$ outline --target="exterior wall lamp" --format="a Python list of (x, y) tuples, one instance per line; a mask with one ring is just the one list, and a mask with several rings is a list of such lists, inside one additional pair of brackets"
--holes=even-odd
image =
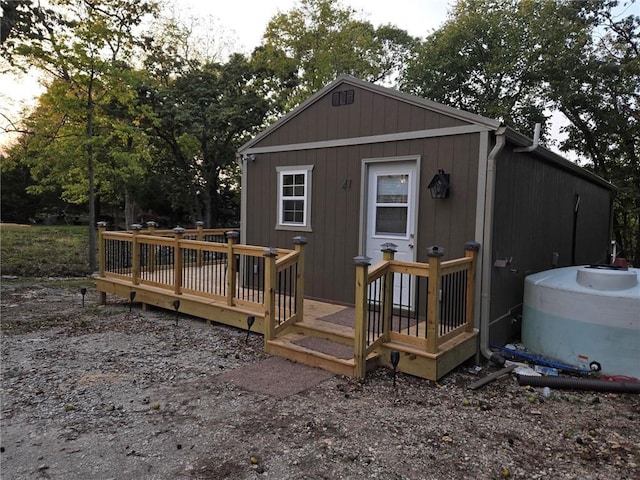
[(430, 191), (432, 199), (444, 199), (449, 197), (450, 185), (450, 174), (446, 173), (441, 169), (439, 169), (437, 174), (434, 175), (428, 186)]

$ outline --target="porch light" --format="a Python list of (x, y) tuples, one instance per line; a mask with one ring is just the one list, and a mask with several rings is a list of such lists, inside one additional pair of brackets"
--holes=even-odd
[(437, 174), (433, 177), (428, 186), (430, 191), (432, 199), (443, 199), (448, 198), (449, 194), (450, 186), (450, 174), (446, 173), (441, 169), (439, 169)]

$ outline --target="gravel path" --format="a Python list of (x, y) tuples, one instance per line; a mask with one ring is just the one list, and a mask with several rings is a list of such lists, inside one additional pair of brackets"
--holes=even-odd
[[(2, 284), (1, 419), (1, 479), (82, 479), (363, 479), (639, 479), (640, 474), (640, 395), (555, 391), (546, 399), (540, 390), (520, 387), (514, 377), (500, 379), (475, 392), (465, 386), (494, 370), (490, 367), (473, 373), (472, 365), (463, 366), (437, 383), (399, 374), (394, 388), (390, 371), (377, 370), (363, 382), (280, 364), (262, 353), (262, 337), (244, 332), (179, 316), (177, 328), (174, 312), (143, 311), (111, 296), (106, 307), (97, 306), (97, 293), (89, 291), (84, 309), (77, 289)], [(267, 384), (283, 377), (292, 389)]]

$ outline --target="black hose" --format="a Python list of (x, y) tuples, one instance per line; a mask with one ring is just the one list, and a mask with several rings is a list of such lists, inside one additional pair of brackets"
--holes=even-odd
[(624, 382), (600, 380), (596, 379), (565, 377), (544, 376), (538, 377), (534, 376), (518, 375), (518, 383), (522, 386), (529, 385), (535, 387), (548, 387), (557, 389), (576, 390), (586, 390), (602, 392), (633, 393), (640, 394), (640, 382)]

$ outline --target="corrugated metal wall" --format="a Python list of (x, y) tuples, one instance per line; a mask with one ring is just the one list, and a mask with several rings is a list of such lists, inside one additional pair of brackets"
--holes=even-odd
[[(575, 260), (577, 264), (605, 263), (609, 239), (609, 218), (611, 193), (609, 189), (539, 157), (535, 153), (514, 153), (509, 146), (502, 152), (497, 162), (492, 252), (491, 320), (498, 319), (522, 302), (525, 275), (552, 268), (552, 259), (555, 251), (558, 255), (558, 267), (572, 265), (574, 213), (576, 195), (581, 196), (576, 226)], [(515, 331), (504, 326), (492, 329), (493, 341), (500, 343)], [(494, 262), (508, 259), (512, 262), (504, 267), (496, 267)]]

